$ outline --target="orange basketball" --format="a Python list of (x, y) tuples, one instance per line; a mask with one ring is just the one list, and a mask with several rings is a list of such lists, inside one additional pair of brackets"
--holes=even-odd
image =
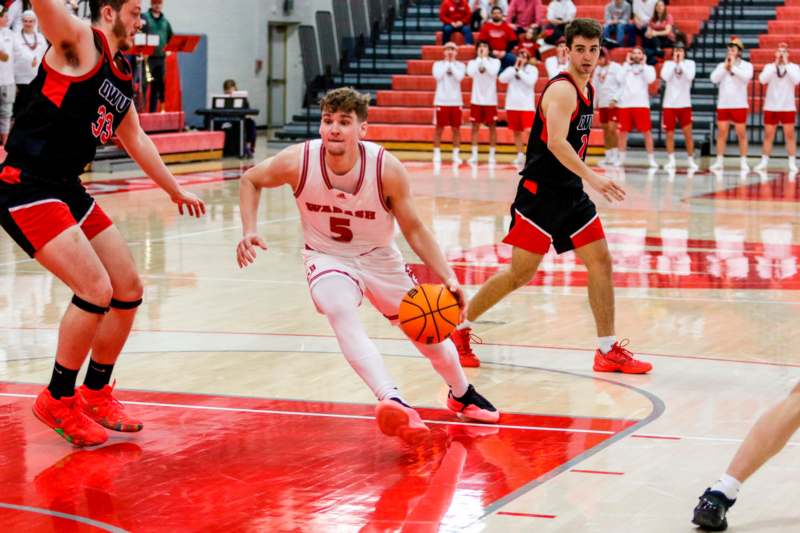
[(460, 310), (456, 298), (443, 284), (422, 284), (408, 291), (401, 302), (398, 312), (400, 327), (409, 338), (417, 342), (428, 344), (437, 344), (448, 338), (454, 330), (460, 319)]

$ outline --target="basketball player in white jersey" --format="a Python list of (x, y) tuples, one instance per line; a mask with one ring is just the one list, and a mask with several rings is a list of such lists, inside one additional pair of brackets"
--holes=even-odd
[[(424, 439), (429, 431), (416, 412), (405, 403), (373, 342), (367, 336), (357, 312), (364, 295), (389, 320), (396, 322), (399, 305), (405, 293), (415, 285), (394, 241), (395, 221), (411, 247), (427, 266), (442, 279), (464, 308), (466, 300), (455, 275), (431, 234), (416, 214), (405, 168), (395, 157), (376, 144), (359, 140), (365, 136), (369, 97), (349, 88), (339, 88), (329, 92), (321, 101), (320, 139), (291, 146), (246, 172), (241, 179), (240, 196), (243, 237), (236, 250), (239, 267), (245, 267), (255, 260), (257, 248), (267, 249), (257, 231), (257, 213), (261, 189), (288, 185), (292, 187), (300, 213), (305, 240), (304, 261), (312, 299), (318, 311), (326, 316), (349, 363), (378, 399), (376, 415), (380, 429), (387, 435), (396, 435), (411, 445)], [(428, 359), (450, 388), (446, 404), (451, 411), (471, 420), (496, 423), (500, 413), (468, 383), (452, 340), (433, 345), (415, 343), (419, 351)]]

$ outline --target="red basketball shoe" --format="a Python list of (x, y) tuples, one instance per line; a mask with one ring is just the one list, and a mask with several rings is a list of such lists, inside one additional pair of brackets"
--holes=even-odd
[(99, 391), (92, 390), (83, 385), (77, 389), (77, 394), (84, 413), (90, 418), (108, 429), (121, 432), (138, 432), (144, 427), (142, 422), (127, 415), (124, 406), (112, 396), (113, 386), (106, 385)]
[(409, 445), (417, 445), (429, 437), (430, 430), (422, 421), (418, 413), (412, 408), (397, 398), (388, 398), (379, 402), (376, 407), (376, 417), (380, 430), (387, 436), (397, 436)]
[(64, 439), (76, 446), (95, 446), (107, 441), (107, 433), (103, 428), (85, 415), (76, 396), (64, 397), (57, 400), (53, 398), (49, 390), (45, 388), (38, 396), (33, 406), (33, 412), (38, 419), (51, 428)]
[(620, 372), (628, 374), (643, 374), (649, 372), (652, 368), (652, 364), (648, 362), (638, 360), (633, 357), (633, 353), (625, 348), (628, 344), (628, 339), (623, 339), (622, 341), (615, 343), (607, 354), (603, 354), (599, 349), (595, 353), (593, 370), (597, 372)]
[(448, 394), (447, 403), (448, 409), (459, 416), (471, 420), (487, 423), (497, 423), (500, 417), (499, 411), (485, 398), (474, 389), (473, 385), (470, 384), (465, 394), (461, 397), (455, 398), (451, 390)]
[(480, 361), (476, 354), (471, 349), (471, 339), (480, 345), (483, 341), (471, 332), (471, 328), (455, 329), (450, 337), (453, 341), (457, 349), (461, 366), (465, 368), (473, 367), (480, 367)]

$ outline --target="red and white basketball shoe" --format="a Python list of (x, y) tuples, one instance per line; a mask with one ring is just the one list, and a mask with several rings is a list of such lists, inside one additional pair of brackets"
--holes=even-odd
[(54, 399), (46, 387), (38, 396), (33, 406), (33, 412), (38, 419), (51, 428), (60, 436), (75, 446), (94, 446), (107, 442), (107, 433), (103, 428), (84, 414), (76, 395)]
[(122, 432), (139, 432), (143, 427), (143, 423), (139, 420), (132, 418), (126, 413), (123, 405), (113, 397), (113, 386), (105, 385), (102, 389), (97, 391), (87, 388), (85, 384), (77, 389), (77, 395), (84, 413), (90, 418), (99, 424), (111, 430)]
[(643, 374), (649, 372), (652, 368), (652, 364), (648, 362), (638, 360), (634, 358), (633, 353), (625, 348), (628, 344), (628, 339), (623, 339), (622, 341), (615, 343), (607, 354), (603, 354), (599, 349), (595, 353), (593, 370), (597, 372), (620, 372), (628, 374)]
[(448, 393), (447, 404), (448, 409), (459, 416), (470, 420), (487, 423), (498, 423), (500, 416), (499, 411), (485, 398), (474, 389), (473, 385), (469, 385), (468, 389), (464, 395), (458, 398), (454, 397), (452, 390)]
[(378, 403), (376, 407), (376, 420), (381, 431), (388, 436), (397, 436), (410, 445), (417, 445), (429, 437), (431, 431), (422, 421), (418, 413), (412, 408), (397, 398), (386, 398)]
[(471, 333), (471, 328), (455, 329), (450, 337), (453, 341), (457, 349), (461, 366), (465, 368), (469, 368), (480, 367), (480, 361), (476, 354), (471, 350), (471, 340), (475, 340), (478, 344), (482, 343), (481, 339)]

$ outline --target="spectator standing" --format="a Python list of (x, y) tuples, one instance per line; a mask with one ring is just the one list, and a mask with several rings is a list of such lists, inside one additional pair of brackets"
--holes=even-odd
[(655, 65), (659, 57), (664, 57), (663, 48), (673, 48), (675, 41), (674, 24), (672, 15), (668, 13), (666, 5), (663, 0), (657, 0), (653, 15), (651, 18), (645, 33), (644, 46), (648, 64)]
[(147, 59), (151, 77), (149, 107), (149, 112), (163, 111), (163, 106), (165, 99), (165, 53), (164, 49), (173, 35), (172, 27), (163, 13), (163, 0), (151, 0), (151, 5), (148, 11), (141, 16), (145, 22), (142, 31), (147, 35), (159, 35), (159, 44), (152, 55)]
[(545, 60), (545, 68), (549, 79), (553, 79), (557, 74), (568, 69), (569, 63), (569, 51), (566, 45), (566, 39), (562, 37), (557, 41), (556, 48), (556, 53)]
[(614, 164), (618, 157), (618, 114), (617, 99), (621, 91), (621, 78), (622, 66), (618, 63), (610, 61), (609, 53), (606, 48), (602, 48), (599, 56), (598, 63), (593, 75), (592, 84), (595, 89), (595, 106), (598, 110), (599, 119), (604, 135), (605, 156), (601, 164)]
[(535, 101), (534, 90), (538, 77), (538, 69), (530, 64), (530, 54), (524, 49), (520, 49), (515, 65), (506, 68), (499, 76), (499, 81), (509, 85), (506, 94), (505, 107), (508, 126), (513, 133), (517, 154), (514, 164), (521, 166), (525, 163), (525, 154), (523, 150), (523, 132), (529, 131), (533, 123), (535, 108)]
[(512, 26), (505, 20), (503, 12), (499, 7), (493, 7), (491, 13), (491, 19), (483, 24), (479, 35), (479, 39), (488, 43), (491, 49), (491, 55), (501, 61), (501, 67), (504, 68), (515, 64), (516, 60), (515, 56), (511, 51), (516, 43), (518, 38), (516, 33)]
[(744, 48), (742, 41), (736, 37), (732, 37), (727, 46), (727, 55), (725, 60), (717, 66), (710, 76), (711, 82), (718, 86), (717, 111), (717, 118), (718, 132), (716, 146), (716, 162), (709, 168), (714, 171), (721, 171), (724, 167), (724, 157), (730, 125), (733, 122), (739, 143), (740, 161), (740, 169), (745, 172), (750, 170), (747, 160), (748, 144), (746, 133), (746, 121), (749, 108), (747, 98), (748, 85), (753, 76), (753, 65), (742, 59)]
[(477, 57), (469, 62), (466, 69), (466, 74), (473, 79), (471, 96), (470, 120), (472, 124), (472, 152), (469, 160), (471, 164), (478, 164), (478, 146), (480, 125), (484, 124), (489, 128), (490, 136), (489, 164), (493, 166), (496, 162), (495, 154), (497, 109), (498, 102), (496, 81), (501, 67), (500, 60), (490, 56), (490, 45), (484, 41), (477, 41)]
[(621, 91), (617, 100), (620, 128), (618, 146), (620, 155), (614, 165), (620, 166), (625, 164), (628, 135), (634, 128), (643, 134), (650, 168), (658, 168), (655, 160), (650, 111), (650, 104), (649, 85), (656, 80), (655, 67), (645, 64), (645, 56), (643, 50), (639, 47), (635, 47), (627, 56), (618, 77), (621, 87)]
[(5, 145), (7, 140), (11, 125), (13, 106), (16, 94), (16, 88), (14, 78), (14, 35), (8, 27), (8, 13), (5, 7), (0, 6), (0, 143)]
[(452, 161), (454, 165), (459, 165), (463, 162), (460, 157), (460, 129), (462, 122), (462, 107), (463, 103), (461, 85), (466, 73), (466, 68), (464, 64), (456, 60), (458, 49), (454, 43), (450, 42), (444, 45), (444, 60), (436, 61), (433, 66), (433, 75), (437, 82), (434, 103), (434, 122), (435, 126), (434, 137), (434, 154), (433, 161), (436, 165), (441, 163), (441, 152), (440, 147), (442, 134), (445, 127), (450, 127), (452, 135)]
[(550, 44), (556, 43), (559, 38), (563, 36), (567, 24), (575, 19), (577, 10), (575, 4), (570, 0), (551, 0), (548, 6), (546, 18), (547, 20), (547, 30), (549, 30), (549, 36), (544, 40)]
[(666, 147), (668, 155), (668, 161), (663, 167), (668, 170), (673, 170), (677, 167), (674, 151), (674, 143), (676, 124), (683, 130), (688, 158), (688, 168), (692, 173), (699, 168), (693, 158), (694, 150), (692, 124), (691, 90), (696, 71), (695, 61), (685, 58), (685, 49), (683, 43), (679, 42), (675, 47), (673, 59), (665, 62), (661, 70), (660, 77), (665, 83), (665, 91), (662, 105), (663, 113), (663, 123), (666, 134)]
[(22, 15), (22, 26), (20, 31), (14, 33), (14, 78), (17, 90), (13, 110), (14, 117), (26, 105), (30, 97), (29, 90), (29, 85), (36, 76), (43, 57), (48, 47), (48, 43), (42, 34), (37, 31), (37, 18), (33, 10), (27, 10)]
[(789, 61), (789, 49), (787, 43), (780, 43), (775, 54), (775, 62), (765, 65), (759, 76), (759, 83), (767, 86), (764, 107), (764, 135), (761, 160), (754, 170), (763, 171), (767, 169), (778, 124), (782, 125), (788, 157), (788, 168), (791, 173), (797, 173), (795, 125), (796, 121), (796, 104), (795, 100), (796, 88), (800, 81), (800, 66)]
[(469, 5), (468, 0), (443, 0), (440, 9), (440, 19), (442, 23), (442, 44), (449, 43), (453, 32), (458, 32), (462, 33), (466, 44), (473, 44), (473, 36), (470, 28), (471, 12)]
[(607, 40), (616, 40), (617, 46), (625, 46), (630, 44), (634, 44), (629, 36), (632, 32), (633, 27), (630, 23), (632, 16), (631, 5), (624, 0), (611, 0), (605, 7), (605, 19), (604, 38)]

